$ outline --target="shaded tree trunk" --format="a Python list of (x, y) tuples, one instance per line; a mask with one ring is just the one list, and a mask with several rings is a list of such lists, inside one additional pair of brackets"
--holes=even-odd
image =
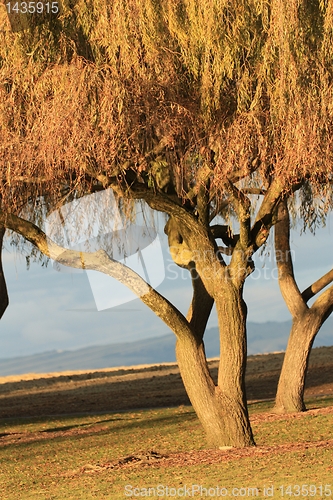
[(276, 395), (274, 411), (277, 413), (288, 413), (305, 411), (304, 394), (305, 383), (311, 349), (316, 335), (322, 325), (313, 314), (309, 313), (299, 318), (294, 320), (292, 326), (280, 376)]
[(2, 226), (0, 226), (0, 320), (1, 318), (5, 312), (9, 304), (8, 292), (7, 289), (5, 278), (3, 270), (2, 259), (2, 250), (3, 240), (5, 232), (5, 228)]
[(297, 285), (295, 278), (290, 248), (290, 226), (289, 215), (286, 201), (282, 201), (278, 208), (278, 222), (275, 227), (275, 247), (280, 289), (284, 299), (293, 319), (291, 330), (279, 380), (274, 409), (275, 413), (287, 413), (304, 411), (306, 409), (304, 401), (304, 393), (305, 383), (311, 349), (315, 338), (322, 325), (329, 316), (333, 310), (333, 290), (332, 286), (320, 295), (310, 308), (307, 304), (308, 300), (313, 297), (330, 283), (333, 279), (333, 269), (327, 273), (301, 293)]

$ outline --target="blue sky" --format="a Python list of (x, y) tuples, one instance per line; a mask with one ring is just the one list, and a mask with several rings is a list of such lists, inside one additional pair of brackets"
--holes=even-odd
[[(158, 336), (169, 332), (168, 328), (138, 299), (126, 303), (112, 308), (98, 311), (87, 274), (74, 272), (57, 272), (51, 264), (46, 268), (33, 262), (27, 271), (25, 258), (12, 249), (7, 240), (3, 254), (4, 268), (10, 300), (10, 305), (0, 322), (1, 358), (20, 356), (55, 349), (59, 350), (72, 349), (88, 346), (122, 342)], [(245, 288), (245, 297), (248, 307), (248, 320), (256, 322), (277, 321), (288, 321), (290, 315), (280, 295), (272, 247), (268, 244), (268, 256), (256, 256), (256, 270), (247, 280)], [(315, 237), (310, 233), (299, 235), (300, 230), (292, 231), (292, 249), (294, 253), (294, 265), (298, 284), (302, 290), (330, 269), (333, 264), (333, 223), (330, 217), (326, 227), (317, 231)], [(191, 298), (191, 287), (187, 271), (176, 267), (172, 261), (167, 248), (167, 240), (161, 225), (158, 230), (163, 253), (165, 277), (157, 289), (179, 308), (185, 314)], [(214, 312), (208, 326), (217, 326), (217, 320)], [(119, 288), (114, 288), (114, 295), (119, 296)]]

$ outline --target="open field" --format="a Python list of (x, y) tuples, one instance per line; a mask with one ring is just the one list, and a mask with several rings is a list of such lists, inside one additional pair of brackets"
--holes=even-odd
[[(200, 498), (223, 497), (294, 498), (333, 498), (333, 347), (314, 349), (308, 380), (306, 398), (309, 411), (298, 415), (278, 416), (271, 413), (273, 395), (282, 354), (249, 357), (248, 382), (251, 420), (258, 447), (244, 450), (207, 450), (201, 427), (191, 407), (187, 406), (179, 381), (178, 371), (175, 365), (103, 371), (96, 373), (18, 377), (24, 381), (5, 378), (0, 381), (1, 416), (0, 425), (0, 500), (36, 499), (83, 500), (95, 499), (154, 498)], [(149, 491), (143, 488), (156, 488)]]

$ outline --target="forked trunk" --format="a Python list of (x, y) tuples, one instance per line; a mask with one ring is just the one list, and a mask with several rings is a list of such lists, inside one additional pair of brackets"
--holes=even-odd
[(333, 311), (333, 285), (320, 295), (310, 308), (307, 304), (309, 300), (322, 290), (333, 281), (333, 269), (327, 273), (301, 293), (295, 279), (290, 247), (290, 222), (287, 201), (283, 199), (278, 208), (278, 222), (275, 227), (275, 238), (276, 260), (279, 273), (279, 285), (284, 299), (293, 318), (293, 322), (281, 372), (276, 397), (274, 411), (278, 413), (299, 412), (305, 410), (304, 397), (304, 387), (310, 353), (312, 345), (316, 335), (324, 322)]
[(246, 307), (240, 296), (240, 292), (234, 290), (232, 294), (224, 295), (217, 304), (220, 327), (220, 337), (221, 350), (218, 385), (215, 385), (208, 368), (203, 343), (198, 340), (185, 338), (177, 341), (176, 348), (177, 359), (181, 375), (189, 398), (206, 433), (209, 445), (216, 448), (231, 447), (244, 447), (254, 445), (254, 441), (248, 415), (245, 393), (245, 385), (244, 381), (246, 361)]
[(305, 381), (311, 349), (316, 335), (321, 327), (322, 321), (309, 311), (306, 315), (294, 320), (292, 326), (279, 380), (274, 409), (275, 413), (290, 413), (304, 411), (306, 408), (304, 402), (304, 391)]

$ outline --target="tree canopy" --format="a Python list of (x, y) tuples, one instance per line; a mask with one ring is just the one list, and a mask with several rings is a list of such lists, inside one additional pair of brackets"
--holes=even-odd
[(23, 182), (29, 182), (29, 195), (48, 194), (54, 197), (55, 189), (79, 190), (87, 182), (98, 182), (104, 185), (139, 185), (141, 189), (161, 190), (180, 199), (185, 206), (196, 207), (199, 186), (210, 182), (210, 201), (218, 209), (230, 195), (230, 182), (255, 190), (267, 189), (273, 178), (286, 191), (300, 182), (306, 186), (303, 198), (318, 194), (318, 186), (323, 196), (328, 195), (325, 187), (332, 179), (332, 39), (333, 9), (330, 2), (271, 0), (233, 1), (215, 0), (211, 2), (140, 0), (114, 1), (96, 0), (92, 1), (63, 2), (62, 15), (22, 32), (12, 32), (4, 6), (1, 11), (0, 78), (0, 118), (2, 179), (1, 184), (2, 206), (14, 207)]

